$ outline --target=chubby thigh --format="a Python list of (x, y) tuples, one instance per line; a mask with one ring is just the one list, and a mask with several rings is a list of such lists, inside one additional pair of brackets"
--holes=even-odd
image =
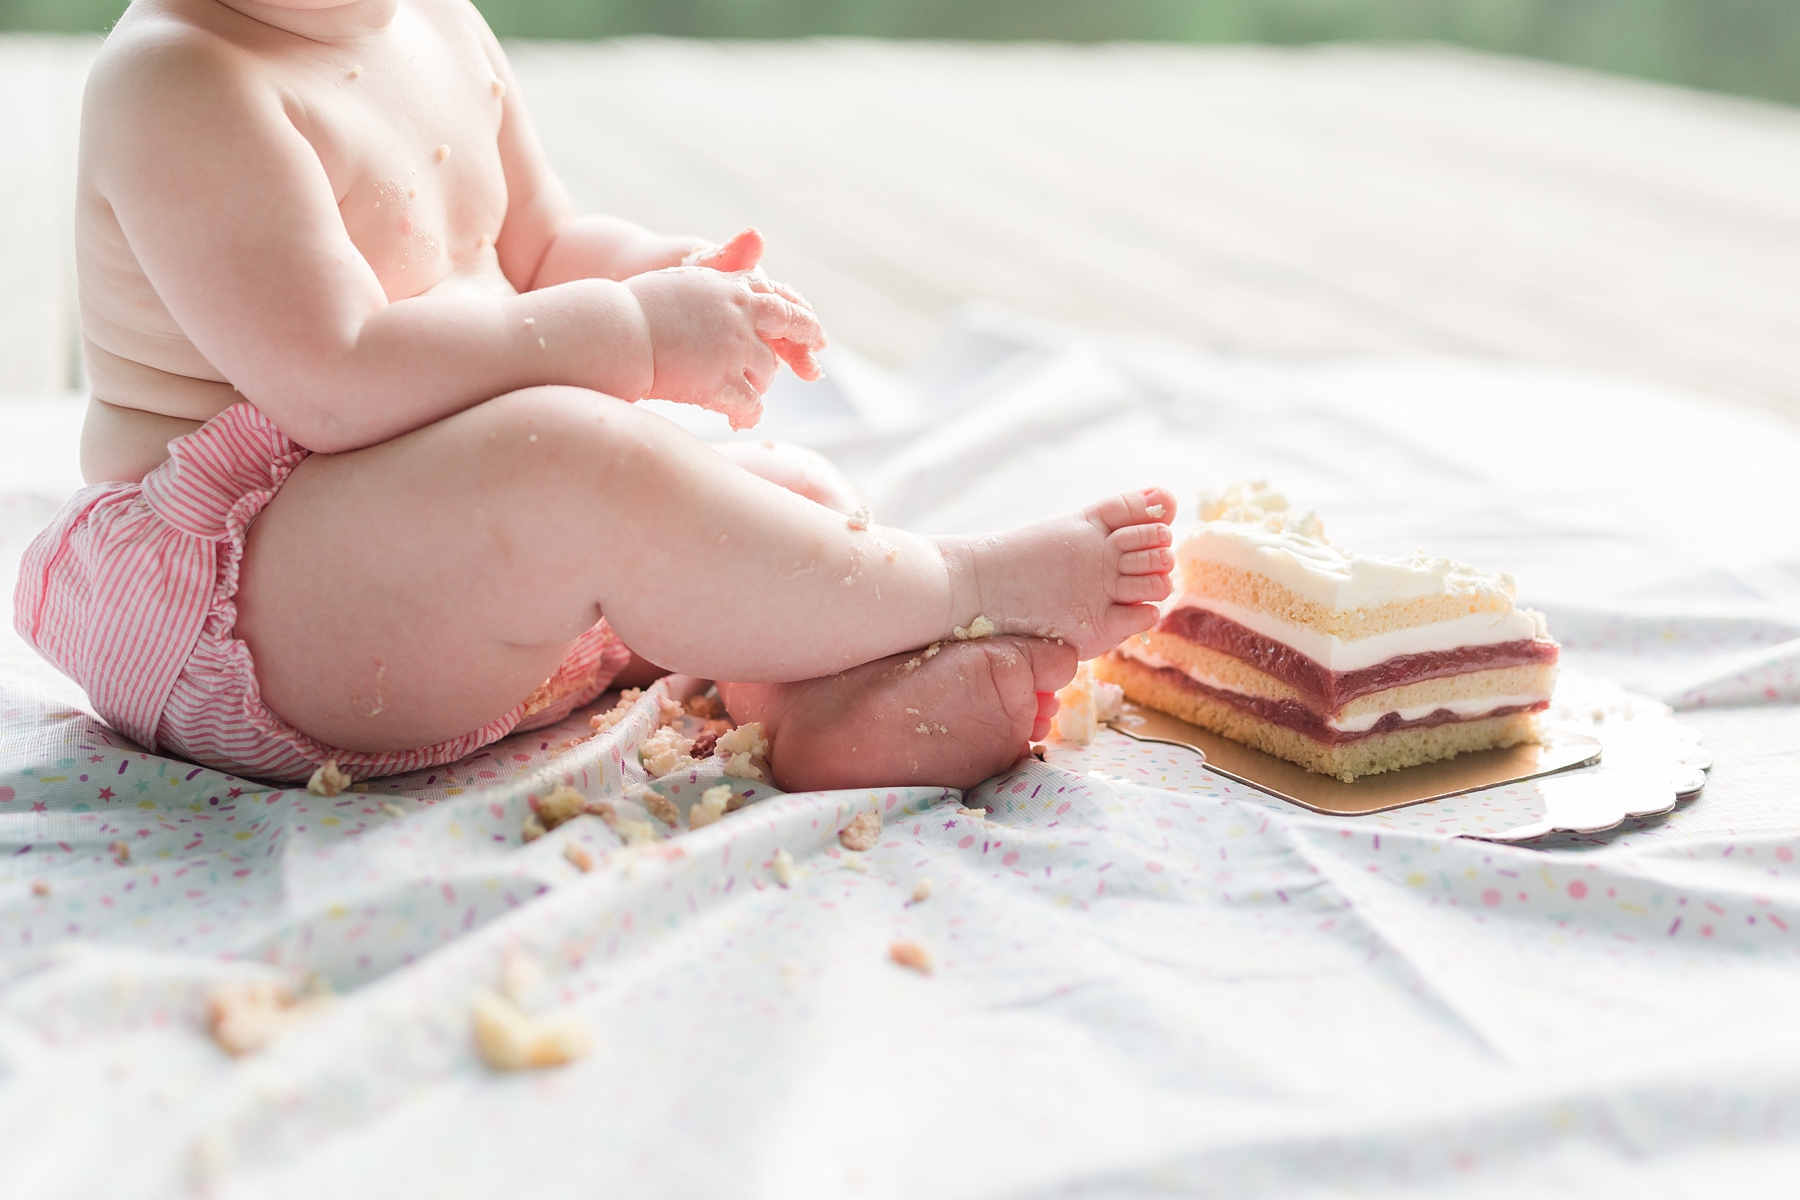
[(264, 701), (279, 717), (326, 744), (365, 751), (409, 749), (462, 735), (514, 708), (552, 673), (576, 637), (604, 616), (628, 646), (665, 667), (714, 678), (787, 682), (823, 675), (941, 637), (951, 605), (941, 555), (926, 540), (893, 533), (880, 554), (838, 514), (739, 469), (666, 420), (622, 401), (577, 388), (545, 387), (509, 393), (374, 447), (306, 459), (252, 527), (241, 570), (236, 632), (250, 647)]

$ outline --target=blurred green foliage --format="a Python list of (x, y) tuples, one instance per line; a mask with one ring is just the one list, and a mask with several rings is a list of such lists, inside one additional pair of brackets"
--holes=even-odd
[[(475, 0), (501, 36), (596, 37), (646, 33), (715, 37), (789, 37), (824, 35), (1083, 41), (1126, 39), (1219, 42), (1311, 43), (1346, 40), (1435, 40), (1800, 104), (1800, 0)], [(119, 0), (0, 0), (0, 29), (60, 31), (104, 30), (126, 6)]]

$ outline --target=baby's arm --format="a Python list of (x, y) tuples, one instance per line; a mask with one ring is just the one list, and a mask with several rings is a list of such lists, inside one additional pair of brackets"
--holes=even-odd
[[(390, 303), (379, 280), (346, 232), (331, 184), (314, 148), (296, 127), (279, 90), (247, 55), (200, 35), (177, 32), (134, 54), (105, 57), (90, 79), (85, 167), (115, 213), (140, 266), (183, 332), (224, 376), (295, 439), (314, 450), (337, 451), (378, 443), (505, 392), (548, 382), (573, 384), (632, 399), (661, 390), (675, 398), (742, 409), (745, 391), (774, 372), (766, 337), (818, 342), (817, 322), (797, 304), (714, 271), (659, 273), (630, 284), (591, 278), (506, 298), (430, 294)], [(683, 324), (697, 318), (711, 331), (708, 341), (684, 336)], [(666, 362), (659, 341), (702, 361)]]

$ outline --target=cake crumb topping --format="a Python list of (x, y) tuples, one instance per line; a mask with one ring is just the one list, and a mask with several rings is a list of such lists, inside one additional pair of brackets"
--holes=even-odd
[(882, 821), (880, 815), (873, 811), (865, 811), (854, 818), (839, 834), (840, 844), (846, 849), (859, 852), (871, 850), (879, 841), (882, 830)]
[(354, 782), (351, 777), (340, 770), (335, 759), (330, 759), (319, 766), (308, 780), (306, 790), (311, 794), (327, 798), (335, 797)]

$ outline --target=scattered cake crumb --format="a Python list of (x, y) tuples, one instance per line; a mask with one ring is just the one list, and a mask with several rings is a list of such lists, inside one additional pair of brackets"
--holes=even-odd
[(590, 1031), (571, 1015), (537, 1017), (527, 1014), (511, 1001), (493, 992), (477, 993), (472, 1009), (473, 1030), (478, 1050), (489, 1066), (499, 1070), (524, 1070), (563, 1065), (587, 1053), (593, 1045)]
[(610, 828), (616, 829), (618, 819), (616, 810), (612, 804), (603, 800), (595, 799), (588, 802), (584, 811), (599, 818)]
[(654, 778), (661, 778), (693, 763), (687, 753), (692, 747), (693, 741), (672, 728), (662, 728), (644, 741), (639, 749), (639, 758), (647, 773)]
[(405, 810), (400, 806), (391, 802), (382, 802), (379, 807), (380, 811), (391, 818), (400, 818), (406, 815)]
[(703, 720), (715, 720), (725, 716), (725, 709), (719, 697), (711, 694), (690, 696), (685, 703), (686, 710), (690, 715)]
[(659, 836), (653, 825), (646, 821), (621, 819), (614, 824), (615, 830), (627, 845), (638, 845), (651, 843), (658, 840)]
[(543, 824), (535, 813), (527, 813), (522, 822), (521, 835), (523, 843), (530, 843), (544, 836), (547, 831)]
[(642, 694), (642, 689), (632, 688), (624, 690), (614, 708), (603, 714), (598, 714), (590, 718), (590, 725), (596, 734), (611, 730), (628, 715)]
[(718, 739), (717, 746), (719, 750), (729, 753), (745, 753), (753, 757), (763, 757), (767, 755), (770, 745), (765, 735), (764, 725), (760, 722), (748, 722), (735, 728)]
[(51, 886), (48, 881), (42, 879), (34, 880), (31, 888), (33, 895), (40, 897), (45, 897), (50, 895), (52, 891)]
[(791, 856), (785, 848), (778, 848), (773, 856), (772, 865), (772, 872), (777, 883), (784, 888), (790, 888), (795, 878), (795, 867)]
[(923, 654), (923, 658), (928, 660), (940, 652), (943, 643), (939, 642), (932, 642), (926, 649)]
[(703, 731), (695, 735), (689, 754), (697, 761), (711, 757), (716, 749), (717, 735), (708, 731)]
[(896, 964), (923, 974), (931, 974), (933, 970), (932, 956), (921, 944), (911, 941), (899, 941), (891, 944), (889, 948), (889, 957)]
[(689, 829), (698, 829), (718, 821), (726, 813), (735, 793), (731, 786), (723, 783), (707, 789), (702, 793), (701, 799), (690, 807), (688, 815)]
[(1101, 725), (1120, 717), (1123, 707), (1123, 689), (1116, 684), (1096, 679), (1088, 662), (1079, 663), (1074, 680), (1057, 692), (1058, 710), (1052, 721), (1052, 731), (1059, 740), (1085, 746), (1096, 735)]
[(566, 842), (563, 851), (564, 857), (581, 872), (586, 873), (592, 870), (594, 863), (591, 853), (579, 843), (573, 842)]
[(655, 697), (659, 711), (658, 726), (667, 726), (680, 719), (685, 713), (685, 709), (681, 703), (659, 693)]
[(916, 882), (911, 894), (910, 902), (914, 904), (920, 903), (931, 897), (933, 889), (932, 881), (928, 878), (921, 878)]
[(992, 636), (996, 631), (996, 624), (985, 615), (978, 615), (967, 627), (957, 626), (953, 628), (953, 638), (958, 641), (983, 639)]
[(641, 802), (649, 813), (658, 820), (669, 826), (679, 828), (681, 823), (681, 812), (670, 799), (659, 792), (652, 790), (648, 790), (641, 795)]
[(869, 869), (865, 858), (860, 854), (848, 854), (842, 856), (840, 860), (842, 865), (846, 869), (861, 873), (867, 873)]
[(959, 815), (961, 815), (983, 820), (987, 817), (988, 809), (984, 807), (959, 806), (958, 811)]
[(1151, 518), (1160, 520), (1164, 516), (1166, 509), (1164, 505), (1160, 504), (1148, 505), (1146, 511)]
[(745, 753), (735, 753), (726, 757), (721, 772), (728, 777), (745, 779), (756, 782), (765, 782), (764, 773), (750, 755)]
[(882, 821), (880, 815), (873, 811), (865, 811), (856, 816), (839, 834), (839, 842), (846, 849), (860, 852), (869, 850), (878, 844), (882, 831)]
[(866, 530), (872, 522), (872, 512), (866, 505), (858, 508), (846, 518), (848, 527), (853, 530)]
[(299, 997), (285, 984), (266, 981), (240, 981), (221, 985), (213, 990), (208, 1001), (208, 1026), (215, 1043), (231, 1055), (238, 1056), (260, 1050), (281, 1033), (312, 1014), (325, 1001), (323, 996)]
[(516, 1004), (523, 1004), (543, 983), (544, 973), (541, 963), (534, 957), (514, 947), (509, 947), (502, 956), (499, 984), (499, 990), (502, 996)]
[(310, 778), (305, 788), (311, 794), (327, 798), (336, 797), (354, 781), (346, 774), (339, 770), (336, 760), (332, 759), (319, 766)]
[(543, 828), (548, 831), (587, 811), (587, 801), (583, 794), (566, 784), (558, 784), (545, 796), (538, 801), (536, 815)]
[(129, 862), (131, 857), (131, 849), (128, 842), (121, 840), (113, 842), (109, 845), (109, 850), (117, 863), (123, 865)]

